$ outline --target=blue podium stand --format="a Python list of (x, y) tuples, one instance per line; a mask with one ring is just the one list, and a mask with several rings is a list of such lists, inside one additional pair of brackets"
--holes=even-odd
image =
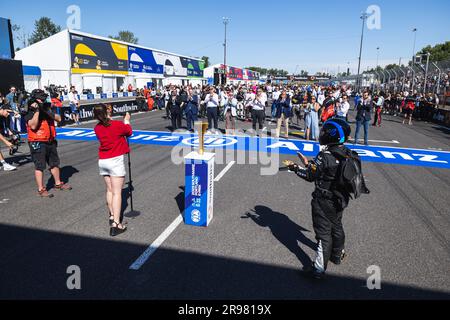
[(185, 158), (185, 203), (184, 220), (185, 224), (202, 227), (207, 227), (210, 223), (213, 217), (214, 178), (214, 169), (215, 153), (205, 153), (202, 155), (195, 151), (188, 154)]

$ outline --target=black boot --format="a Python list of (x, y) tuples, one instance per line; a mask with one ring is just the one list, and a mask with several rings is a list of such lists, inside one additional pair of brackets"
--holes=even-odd
[(324, 278), (325, 276), (325, 272), (320, 272), (322, 271), (317, 270), (313, 262), (312, 265), (309, 267), (304, 267), (302, 270), (302, 274), (308, 277), (308, 278), (312, 278), (318, 280), (320, 280)]
[(336, 265), (340, 265), (345, 259), (347, 255), (346, 254), (345, 250), (342, 250), (340, 255), (336, 256), (332, 256), (329, 261)]

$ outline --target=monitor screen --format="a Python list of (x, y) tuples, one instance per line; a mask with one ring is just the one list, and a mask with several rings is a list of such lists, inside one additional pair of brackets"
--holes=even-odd
[(4, 18), (0, 18), (0, 59), (13, 59), (14, 57), (14, 51), (12, 38), (11, 25), (9, 20)]

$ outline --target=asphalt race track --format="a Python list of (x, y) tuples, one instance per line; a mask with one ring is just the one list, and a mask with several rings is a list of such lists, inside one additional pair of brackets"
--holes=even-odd
[[(0, 172), (0, 299), (92, 299), (400, 299), (450, 299), (450, 293), (450, 173), (449, 169), (364, 162), (364, 171), (371, 193), (351, 202), (344, 216), (348, 257), (340, 267), (330, 264), (326, 279), (318, 283), (300, 276), (299, 270), (313, 258), (314, 236), (312, 229), (310, 202), (313, 187), (287, 171), (267, 176), (260, 175), (260, 164), (234, 164), (215, 184), (214, 217), (209, 228), (197, 228), (179, 224), (156, 251), (137, 271), (129, 268), (184, 210), (184, 166), (171, 163), (171, 147), (133, 144), (132, 148), (134, 213), (130, 216), (129, 200), (123, 204), (130, 231), (115, 238), (110, 238), (104, 195), (104, 185), (98, 173), (97, 160), (98, 142), (61, 140), (59, 146), (63, 176), (75, 189), (70, 192), (56, 192), (54, 199), (40, 199), (37, 195), (27, 145), (13, 160), (21, 165), (16, 172)], [(398, 117), (385, 116), (381, 128), (370, 127), (371, 144), (409, 148), (450, 151), (450, 130), (430, 123), (415, 122), (413, 126), (403, 125)], [(163, 119), (164, 110), (133, 116), (132, 125), (135, 130), (168, 131), (169, 120)], [(81, 290), (69, 290), (66, 285), (67, 269), (71, 264), (81, 268)], [(381, 269), (381, 290), (369, 290), (366, 285), (369, 267), (374, 265)], [(246, 155), (247, 163), (259, 156), (254, 151)], [(216, 176), (226, 167), (224, 162), (215, 166)], [(238, 122), (237, 127), (249, 128), (249, 123)], [(95, 123), (83, 124), (82, 128), (92, 128)], [(281, 155), (281, 160), (296, 158), (288, 155)], [(50, 178), (47, 185), (50, 189), (54, 183)], [(269, 129), (275, 127), (266, 123)]]

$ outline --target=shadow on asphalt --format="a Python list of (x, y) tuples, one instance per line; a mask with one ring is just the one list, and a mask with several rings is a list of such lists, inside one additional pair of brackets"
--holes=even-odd
[[(111, 240), (5, 225), (0, 225), (0, 238), (3, 248), (0, 253), (0, 299), (250, 299), (443, 299), (450, 299), (449, 293), (422, 289), (383, 282), (381, 290), (367, 290), (365, 277), (359, 278), (337, 276), (330, 273), (327, 278), (318, 283), (300, 276), (298, 269), (269, 265), (217, 256), (168, 248), (160, 248), (139, 271), (130, 270), (129, 266), (148, 246), (122, 241), (120, 236)], [(66, 285), (68, 279), (67, 268), (72, 265), (78, 265), (81, 271), (81, 290), (68, 290)]]
[(316, 244), (303, 234), (306, 232), (310, 232), (310, 231), (300, 226), (294, 222), (286, 215), (279, 212), (276, 212), (265, 206), (255, 206), (254, 210), (248, 211), (242, 219), (249, 218), (260, 226), (269, 228), (276, 239), (294, 254), (304, 267), (310, 267), (312, 262), (308, 255), (303, 251), (299, 245), (299, 241), (303, 245), (315, 250), (316, 248)]
[(179, 186), (179, 188), (181, 191), (175, 198), (175, 200), (177, 204), (180, 214), (184, 214), (183, 213), (185, 209), (185, 187), (183, 186)]
[[(60, 178), (63, 183), (69, 183), (71, 177), (75, 174), (79, 172), (77, 169), (71, 166), (67, 166), (60, 168)], [(51, 175), (46, 185), (47, 190), (51, 190), (55, 185), (55, 181), (52, 175)]]

